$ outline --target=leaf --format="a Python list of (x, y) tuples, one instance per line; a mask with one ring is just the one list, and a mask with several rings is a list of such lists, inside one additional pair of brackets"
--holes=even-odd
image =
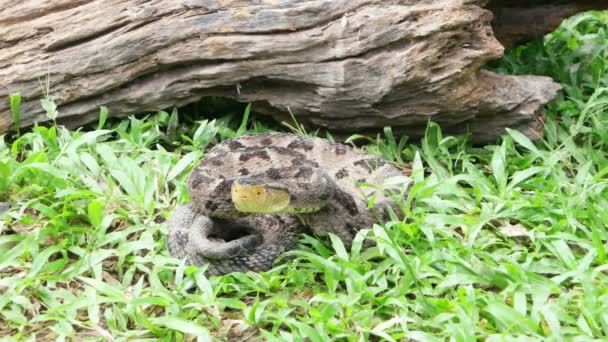
[(243, 310), (248, 306), (242, 301), (234, 298), (217, 298), (216, 301), (217, 305), (232, 309)]
[(94, 131), (87, 132), (70, 142), (67, 148), (75, 152), (80, 146), (85, 145), (92, 145), (96, 144), (98, 138), (102, 136), (110, 134), (113, 131), (109, 130), (98, 130)]
[(562, 240), (554, 240), (556, 241), (551, 241), (550, 246), (554, 248), (554, 253), (557, 258), (564, 263), (564, 265), (571, 269), (575, 269), (577, 264), (577, 259), (574, 255), (572, 251), (566, 242)]
[(105, 106), (100, 106), (99, 122), (98, 125), (97, 129), (100, 130), (102, 129), (105, 124), (109, 112), (107, 107)]
[(542, 154), (536, 147), (529, 138), (520, 132), (509, 128), (506, 128), (507, 133), (520, 145), (532, 152), (536, 157), (542, 157)]
[(540, 312), (542, 313), (543, 317), (549, 328), (551, 335), (556, 337), (558, 341), (559, 340), (564, 340), (561, 335), (561, 330), (560, 317), (563, 317), (554, 305), (546, 305), (540, 308)]
[(358, 232), (353, 240), (351, 247), (351, 255), (350, 260), (353, 264), (358, 262), (363, 245), (365, 239), (371, 230), (367, 229), (363, 229)]
[(179, 125), (179, 120), (178, 111), (176, 107), (174, 107), (168, 121), (167, 126), (167, 135), (173, 138), (175, 134)]
[(357, 140), (365, 140), (368, 142), (370, 142), (374, 140), (364, 135), (358, 134), (354, 134), (350, 136), (344, 141), (345, 144), (349, 144)]
[(153, 318), (150, 321), (154, 324), (173, 330), (198, 337), (200, 341), (201, 340), (206, 341), (211, 340), (209, 332), (206, 328), (191, 321), (177, 317), (166, 316)]
[(130, 303), (130, 305), (135, 306), (140, 306), (151, 305), (165, 307), (171, 305), (171, 302), (165, 298), (157, 296), (148, 296), (144, 297), (134, 298)]
[(194, 166), (194, 161), (199, 157), (200, 153), (199, 151), (192, 151), (179, 160), (169, 173), (167, 177), (167, 182), (171, 181), (184, 171), (184, 170), (190, 166)]
[(10, 96), (10, 109), (12, 116), (13, 123), (18, 135), (20, 135), (20, 111), (21, 99), (21, 95), (20, 93), (16, 93), (11, 95)]
[(46, 115), (49, 119), (54, 120), (55, 120), (58, 115), (57, 108), (57, 106), (53, 100), (49, 98), (45, 98), (40, 100), (42, 106), (46, 113)]
[(95, 325), (99, 324), (99, 312), (100, 308), (99, 304), (97, 300), (98, 298), (94, 288), (90, 287), (87, 287), (85, 291), (86, 295), (86, 296), (90, 302), (90, 304), (87, 308), (88, 317), (93, 323)]
[(125, 295), (125, 290), (119, 286), (111, 285), (102, 281), (93, 278), (81, 277), (76, 277), (88, 285), (92, 287), (100, 293), (118, 302), (123, 303), (127, 302)]
[(98, 176), (101, 171), (101, 169), (95, 158), (89, 153), (85, 152), (82, 152), (78, 154), (81, 161), (90, 171), (93, 176)]
[(125, 193), (133, 199), (138, 199), (139, 192), (137, 187), (133, 180), (129, 177), (127, 173), (126, 173), (121, 170), (115, 170), (110, 170), (112, 176), (124, 190)]
[(504, 333), (536, 334), (540, 333), (540, 327), (529, 318), (503, 303), (501, 302), (490, 302), (484, 309), (484, 311), (490, 314), (498, 328)]
[[(385, 178), (382, 182), (382, 186), (386, 188), (387, 188), (394, 185), (400, 185), (405, 186), (409, 185), (412, 181), (410, 177), (404, 176), (393, 176)], [(378, 188), (378, 187), (372, 184), (368, 183), (362, 183), (366, 185), (366, 187), (373, 188)]]
[(94, 227), (99, 229), (101, 226), (103, 218), (103, 204), (99, 201), (97, 200), (93, 200), (95, 201), (90, 202), (87, 209), (88, 216), (90, 224)]
[(424, 168), (421, 157), (419, 151), (416, 151), (412, 165), (412, 176), (413, 178), (415, 183), (419, 183), (423, 181), (424, 181)]
[(187, 141), (190, 140), (194, 148), (200, 150), (198, 151), (203, 151), (216, 135), (218, 132), (218, 127), (216, 124), (216, 119), (210, 121), (206, 120), (203, 120), (193, 135), (192, 139), (186, 139)]
[(445, 340), (435, 336), (435, 334), (431, 334), (426, 332), (413, 330), (412, 331), (408, 331), (403, 335), (409, 338), (407, 339), (414, 341), (435, 342), (440, 342)]
[(332, 246), (336, 252), (336, 254), (339, 258), (344, 260), (347, 261), (349, 260), (349, 256), (347, 252), (341, 239), (335, 235), (331, 233), (329, 233), (330, 241), (331, 239)]
[(500, 147), (499, 147), (494, 151), (491, 162), (492, 173), (501, 192), (505, 189), (507, 182), (506, 157), (506, 141), (503, 141)]
[(49, 261), (50, 256), (56, 253), (61, 250), (60, 246), (55, 245), (48, 248), (43, 251), (36, 256), (33, 261), (30, 269), (28, 273), (28, 277), (35, 277), (38, 273)]
[(115, 167), (117, 166), (117, 158), (113, 150), (110, 145), (106, 144), (98, 144), (95, 148), (96, 152), (101, 156), (105, 164), (106, 168), (111, 170)]
[(0, 253), (0, 270), (2, 270), (9, 265), (15, 262), (15, 259), (22, 255), (30, 242), (29, 239), (24, 239), (17, 244), (9, 250), (6, 248), (2, 248), (3, 253)]
[(544, 167), (531, 167), (529, 168), (524, 170), (516, 171), (513, 175), (507, 187), (508, 190), (512, 190), (520, 183), (535, 175), (536, 174), (546, 170)]
[(327, 341), (327, 339), (322, 337), (318, 330), (304, 323), (294, 321), (293, 324), (297, 326), (303, 336), (306, 336), (310, 341), (315, 342), (323, 342)]
[(39, 170), (43, 172), (53, 176), (57, 178), (61, 178), (62, 179), (67, 177), (68, 173), (53, 166), (51, 164), (39, 162), (36, 162), (21, 166), (25, 169), (32, 169)]
[(245, 316), (247, 320), (253, 324), (256, 324), (260, 322), (266, 306), (271, 302), (267, 301), (260, 302), (258, 297), (256, 297), (254, 303), (249, 307), (245, 310)]
[(247, 129), (247, 125), (250, 113), (251, 107), (251, 103), (249, 103), (246, 107), (244, 111), (242, 120), (240, 125), (236, 133), (237, 136), (241, 136), (245, 133)]

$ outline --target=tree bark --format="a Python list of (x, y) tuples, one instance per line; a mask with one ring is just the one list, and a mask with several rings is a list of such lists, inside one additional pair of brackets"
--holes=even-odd
[(398, 128), (410, 136), (421, 136), (429, 119), (439, 123), (448, 134), (471, 131), (476, 142), (493, 141), (508, 126), (536, 139), (543, 105), (556, 95), (560, 86), (545, 76), (502, 76), (479, 69), (482, 65), (501, 56), (504, 49), (494, 36), (490, 24), (492, 13), (479, 7), (487, 1), (459, 0), (403, 0), (399, 1), (355, 0), (180, 0), (25, 0), (15, 5), (13, 0), (0, 0), (0, 101), (0, 133), (12, 127), (8, 96), (16, 91), (22, 94), (21, 126), (47, 120), (39, 103), (40, 98), (48, 94), (59, 106), (59, 121), (75, 125), (95, 120), (101, 105), (109, 107), (111, 115), (118, 116), (157, 110), (191, 103), (205, 96), (223, 96), (254, 103), (256, 109), (282, 120), (290, 109), (302, 123), (326, 128), (337, 133), (373, 131), (388, 125)]

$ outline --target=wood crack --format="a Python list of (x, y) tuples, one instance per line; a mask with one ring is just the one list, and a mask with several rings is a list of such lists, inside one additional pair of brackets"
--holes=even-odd
[(84, 44), (85, 43), (90, 42), (101, 37), (112, 33), (128, 25), (128, 22), (119, 22), (105, 28), (101, 30), (92, 32), (90, 33), (72, 36), (57, 40), (48, 44), (45, 49), (46, 52), (54, 53)]
[(28, 21), (42, 17), (76, 8), (91, 1), (91, 0), (72, 0), (54, 7), (44, 8), (37, 7), (31, 8), (28, 14), (24, 15), (8, 15), (1, 13), (7, 10), (0, 12), (0, 17), (5, 17), (4, 19), (0, 19), (0, 27)]

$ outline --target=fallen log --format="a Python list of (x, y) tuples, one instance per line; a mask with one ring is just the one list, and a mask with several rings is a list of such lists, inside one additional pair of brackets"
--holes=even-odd
[(8, 97), (17, 91), (22, 94), (21, 127), (47, 120), (38, 101), (47, 94), (58, 104), (58, 121), (74, 126), (97, 119), (100, 105), (107, 106), (114, 117), (152, 111), (194, 102), (205, 96), (222, 96), (253, 103), (255, 109), (282, 120), (290, 109), (303, 124), (323, 127), (337, 133), (374, 131), (388, 125), (398, 128), (410, 136), (421, 136), (429, 119), (439, 123), (447, 133), (472, 132), (475, 141), (493, 141), (508, 126), (536, 139), (543, 105), (556, 95), (560, 86), (545, 76), (502, 76), (479, 69), (482, 65), (501, 56), (504, 49), (494, 36), (490, 24), (492, 13), (480, 7), (485, 1), (460, 0), (388, 1), (362, 0), (318, 0), (302, 2), (295, 0), (25, 0), (15, 4), (10, 0), (0, 1), (0, 80), (0, 133), (12, 128)]
[(564, 19), (580, 12), (592, 10), (603, 10), (608, 9), (608, 0), (580, 0), (576, 1), (554, 0), (494, 0), (486, 7), (493, 12), (494, 18), (492, 22), (492, 26), (496, 37), (504, 47), (509, 47), (539, 38), (556, 29), (562, 21)]

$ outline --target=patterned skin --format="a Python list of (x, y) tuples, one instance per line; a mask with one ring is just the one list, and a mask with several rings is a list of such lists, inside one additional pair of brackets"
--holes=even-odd
[(335, 234), (348, 246), (359, 229), (368, 227), (378, 221), (368, 206), (368, 198), (375, 195), (375, 206), (382, 215), (387, 207), (396, 207), (395, 203), (375, 187), (358, 187), (357, 182), (380, 186), (387, 177), (401, 176), (402, 172), (393, 165), (349, 146), (320, 139), (284, 133), (270, 133), (246, 136), (224, 141), (211, 149), (206, 159), (191, 173), (188, 184), (192, 204), (176, 209), (169, 222), (168, 248), (171, 254), (191, 264), (199, 265), (208, 264), (207, 274), (224, 274), (236, 271), (262, 271), (271, 268), (276, 258), (293, 247), (298, 234), (308, 228), (318, 235)]

